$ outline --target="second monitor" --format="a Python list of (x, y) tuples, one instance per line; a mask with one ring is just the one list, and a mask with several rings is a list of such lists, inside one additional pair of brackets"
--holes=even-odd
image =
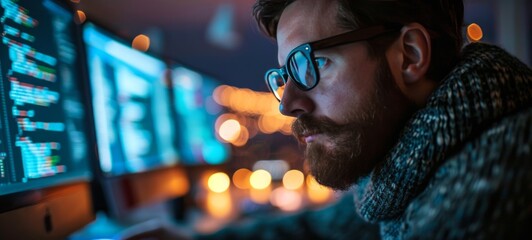
[(111, 33), (91, 23), (87, 23), (84, 27), (83, 37), (86, 47), (87, 61), (90, 80), (91, 94), (99, 156), (99, 163), (96, 167), (108, 212), (117, 217), (123, 217), (133, 210), (148, 204), (161, 202), (184, 193), (176, 183), (182, 181), (183, 177), (175, 167), (178, 162), (178, 153), (173, 144), (175, 130), (171, 118), (168, 83), (166, 75), (166, 64), (159, 58), (133, 49), (122, 40)]

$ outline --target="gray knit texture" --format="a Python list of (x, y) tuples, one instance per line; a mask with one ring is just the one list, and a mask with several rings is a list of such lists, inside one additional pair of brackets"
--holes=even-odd
[(376, 239), (380, 238), (387, 239), (530, 239), (532, 224), (532, 70), (498, 47), (485, 44), (472, 44), (465, 47), (460, 61), (429, 99), (428, 104), (414, 115), (403, 131), (399, 140), (381, 164), (367, 177), (361, 180), (354, 189), (354, 205), (352, 196), (324, 209), (301, 212), (290, 216), (276, 217), (266, 214), (245, 225), (233, 225), (211, 235), (197, 235), (196, 239)]
[[(367, 221), (381, 223), (381, 233), (384, 238), (466, 238), (470, 237), (489, 238), (500, 236), (519, 234), (512, 230), (526, 221), (530, 224), (532, 185), (531, 149), (532, 141), (532, 70), (497, 46), (477, 43), (465, 47), (459, 64), (444, 80), (430, 98), (425, 108), (418, 111), (408, 123), (396, 145), (382, 163), (370, 175), (357, 184), (355, 198), (357, 212)], [(502, 226), (503, 220), (509, 221)]]

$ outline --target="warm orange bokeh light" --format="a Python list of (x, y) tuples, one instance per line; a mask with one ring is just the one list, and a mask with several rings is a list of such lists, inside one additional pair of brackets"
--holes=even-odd
[[(213, 92), (213, 100), (220, 105), (228, 108), (236, 113), (241, 118), (237, 118), (241, 125), (246, 127), (250, 131), (247, 138), (242, 135), (239, 141), (227, 141), (236, 146), (242, 146), (250, 138), (255, 137), (257, 128), (261, 132), (267, 134), (271, 134), (275, 132), (280, 132), (287, 135), (291, 134), (291, 123), (293, 122), (293, 118), (283, 116), (279, 111), (279, 103), (270, 92), (259, 92), (244, 88), (238, 88), (226, 85), (220, 85)], [(258, 117), (258, 121), (253, 121), (251, 126), (241, 121), (245, 118), (255, 118)]]
[(252, 188), (257, 189), (264, 189), (270, 186), (272, 178), (270, 173), (268, 171), (261, 169), (260, 169), (253, 172), (250, 177), (250, 183)]
[(141, 34), (140, 34), (134, 38), (132, 42), (132, 47), (137, 50), (144, 52), (145, 52), (149, 49), (150, 45), (150, 40), (148, 36)]
[(177, 170), (178, 174), (176, 177), (172, 178), (172, 180), (167, 182), (167, 183), (171, 189), (175, 189), (176, 195), (179, 196), (183, 196), (188, 193), (190, 188), (190, 184), (188, 179), (184, 170)]
[(228, 119), (221, 124), (219, 128), (219, 136), (224, 140), (228, 142), (233, 142), (238, 139), (239, 136), (241, 131), (241, 126), (240, 124), (237, 120), (233, 119)]
[(306, 181), (307, 187), (307, 191), (308, 197), (312, 202), (317, 203), (324, 203), (328, 201), (331, 197), (332, 195), (332, 191), (328, 188), (319, 184), (312, 175), (307, 175)]
[(225, 218), (230, 217), (231, 213), (233, 212), (232, 201), (231, 197), (229, 193), (229, 192), (216, 193), (214, 192), (209, 192), (206, 196), (206, 210), (208, 214), (216, 218)]
[(213, 98), (215, 101), (217, 103), (223, 106), (226, 106), (226, 108), (229, 104), (230, 96), (233, 90), (232, 91), (232, 87), (225, 85), (221, 85), (217, 87), (216, 87), (214, 91), (213, 92)]
[(474, 23), (471, 24), (467, 26), (467, 35), (469, 40), (473, 42), (477, 42), (481, 40), (483, 36), (483, 33), (481, 28), (478, 24)]
[(287, 171), (284, 175), (282, 180), (283, 184), (284, 187), (289, 190), (296, 190), (302, 187), (303, 184), (305, 180), (304, 174), (300, 171), (295, 169), (293, 170)]
[(249, 194), (250, 192), (250, 198), (253, 202), (257, 203), (264, 204), (268, 203), (270, 201), (270, 197), (272, 192), (272, 188), (270, 184), (269, 186), (263, 189), (257, 189), (251, 188)]
[(241, 168), (234, 172), (232, 179), (233, 179), (233, 183), (237, 188), (242, 189), (248, 189), (251, 187), (250, 184), (250, 177), (252, 173), (249, 169)]
[(302, 197), (300, 193), (296, 191), (290, 190), (283, 187), (278, 187), (271, 193), (271, 197), (270, 200), (271, 204), (279, 208), (284, 211), (295, 211), (301, 208), (302, 204)]
[(210, 190), (217, 193), (225, 192), (229, 188), (230, 182), (228, 175), (222, 172), (218, 172), (211, 175), (208, 180), (208, 184), (209, 190)]
[(240, 132), (238, 136), (238, 138), (231, 142), (234, 146), (240, 147), (245, 145), (248, 142), (249, 138), (249, 133), (246, 127), (245, 126), (241, 126)]
[(274, 115), (264, 115), (259, 118), (259, 120), (258, 125), (260, 130), (265, 133), (269, 134), (278, 131), (282, 128), (284, 124), (283, 117)]
[(77, 10), (76, 13), (74, 20), (77, 24), (81, 24), (85, 22), (86, 20), (86, 15), (83, 11), (79, 10)]

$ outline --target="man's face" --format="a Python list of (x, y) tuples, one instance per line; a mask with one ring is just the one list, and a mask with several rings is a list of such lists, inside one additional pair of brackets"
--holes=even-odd
[[(286, 115), (298, 117), (293, 126), (294, 135), (305, 147), (305, 153), (312, 173), (321, 184), (338, 189), (346, 189), (361, 177), (367, 175), (386, 154), (404, 118), (408, 104), (395, 85), (385, 57), (380, 60), (368, 56), (368, 47), (363, 41), (313, 52), (316, 58), (325, 59), (325, 63), (320, 70), (320, 80), (318, 85), (309, 91), (302, 91), (295, 86), (292, 79), (287, 82), (281, 102), (281, 112)], [(287, 7), (283, 13), (279, 22), (277, 36), (279, 50), (278, 57), (280, 65), (284, 65), (288, 53), (301, 44), (321, 39), (342, 33), (349, 30), (339, 28), (336, 23), (337, 5), (336, 1), (318, 0), (298, 0)]]

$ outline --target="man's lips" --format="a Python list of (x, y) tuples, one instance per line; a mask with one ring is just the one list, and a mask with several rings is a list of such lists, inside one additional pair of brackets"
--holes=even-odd
[(303, 133), (305, 134), (301, 134), (298, 139), (301, 143), (306, 144), (308, 144), (316, 140), (318, 134), (320, 133)]
[(307, 144), (315, 140), (315, 135), (308, 135), (310, 136), (305, 136), (304, 139), (305, 143), (307, 143)]

